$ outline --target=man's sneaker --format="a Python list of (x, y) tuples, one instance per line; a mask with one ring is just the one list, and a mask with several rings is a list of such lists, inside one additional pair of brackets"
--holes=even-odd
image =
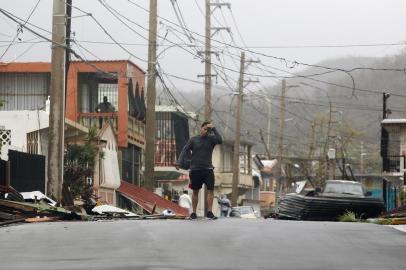
[(210, 211), (208, 211), (206, 215), (206, 218), (213, 220), (217, 219), (217, 217)]
[(196, 220), (197, 218), (197, 217), (196, 213), (191, 213), (190, 217), (188, 218), (191, 220)]

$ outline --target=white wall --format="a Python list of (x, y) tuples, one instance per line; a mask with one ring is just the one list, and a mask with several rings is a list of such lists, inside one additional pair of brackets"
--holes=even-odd
[(49, 127), (49, 114), (42, 110), (34, 111), (0, 111), (0, 126), (7, 130), (11, 130), (11, 145), (17, 147), (21, 149), (25, 152), (27, 151), (26, 138), (26, 134), (33, 131)]

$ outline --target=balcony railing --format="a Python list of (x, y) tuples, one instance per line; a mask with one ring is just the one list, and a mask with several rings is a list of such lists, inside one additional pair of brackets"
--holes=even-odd
[[(101, 113), (94, 112), (90, 113), (79, 113), (79, 123), (87, 127), (95, 127), (99, 129), (108, 121), (115, 131), (119, 130), (118, 129), (118, 116), (117, 112), (107, 113)], [(144, 128), (144, 124), (140, 121), (130, 116), (128, 118), (128, 138), (135, 140), (139, 142), (144, 142), (144, 135), (145, 131)]]
[(99, 129), (106, 123), (109, 122), (113, 129), (117, 131), (117, 118), (118, 120), (117, 112), (101, 113), (95, 112), (91, 112), (93, 113), (80, 113), (79, 116), (79, 122), (80, 124), (89, 128), (91, 127), (95, 127)]
[(128, 131), (131, 133), (137, 134), (142, 137), (144, 137), (145, 127), (144, 123), (143, 123), (135, 118), (130, 116), (128, 118)]

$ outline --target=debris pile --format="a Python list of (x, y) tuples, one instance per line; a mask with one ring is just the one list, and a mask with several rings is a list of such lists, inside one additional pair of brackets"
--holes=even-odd
[(378, 220), (379, 225), (380, 224), (391, 225), (395, 225), (406, 224), (406, 205), (403, 205), (399, 207), (387, 212), (383, 213)]
[(61, 220), (65, 220), (80, 219), (80, 216), (75, 212), (67, 210), (65, 208), (54, 206), (57, 204), (39, 191), (27, 193), (23, 195), (11, 187), (9, 186), (0, 186), (0, 226), (20, 222), (39, 222)]
[(122, 219), (134, 219), (138, 220), (147, 219), (185, 219), (186, 215), (180, 215), (170, 208), (166, 208), (158, 213), (156, 203), (152, 205), (151, 209), (148, 208), (148, 214), (136, 214), (124, 209), (109, 205), (97, 205), (86, 212), (83, 207), (74, 206), (71, 198), (70, 206), (58, 207), (56, 202), (39, 191), (27, 192), (20, 193), (11, 187), (0, 185), (0, 226), (16, 223), (21, 223), (46, 222), (62, 220), (89, 220)]

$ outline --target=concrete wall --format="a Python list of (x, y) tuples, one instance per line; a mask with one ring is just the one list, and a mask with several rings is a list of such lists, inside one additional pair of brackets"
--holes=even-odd
[(366, 179), (362, 179), (361, 181), (365, 188), (367, 192), (372, 192), (371, 197), (383, 199), (383, 180), (382, 178), (378, 179), (370, 178), (364, 178)]
[(24, 152), (28, 151), (27, 150), (27, 138), (26, 134), (33, 131), (38, 130), (49, 127), (49, 114), (42, 110), (35, 111), (0, 111), (0, 126), (2, 126), (7, 130), (11, 130), (11, 145), (17, 147)]

